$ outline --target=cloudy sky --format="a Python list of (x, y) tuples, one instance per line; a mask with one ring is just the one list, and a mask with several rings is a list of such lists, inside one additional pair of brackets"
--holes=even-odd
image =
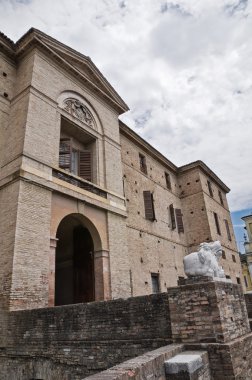
[(123, 116), (122, 120), (153, 145), (178, 166), (200, 159), (204, 161), (232, 190), (229, 196), (230, 211), (247, 213), (252, 211), (252, 31), (252, 0), (70, 0), (0, 0), (0, 28), (7, 36), (16, 41), (32, 26), (37, 28), (90, 57), (127, 103), (132, 110)]

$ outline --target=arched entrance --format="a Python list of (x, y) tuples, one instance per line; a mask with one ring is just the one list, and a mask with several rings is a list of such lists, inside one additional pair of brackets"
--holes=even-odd
[(94, 269), (94, 243), (89, 230), (76, 214), (71, 214), (64, 218), (59, 225), (56, 236), (58, 240), (56, 251), (55, 270), (55, 305), (62, 305), (93, 301), (95, 300)]

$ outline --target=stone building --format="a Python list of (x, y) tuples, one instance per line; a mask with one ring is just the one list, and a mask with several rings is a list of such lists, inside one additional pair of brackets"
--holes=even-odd
[(247, 238), (245, 233), (245, 236), (244, 234), (245, 239), (244, 246), (245, 250), (245, 254), (240, 254), (240, 258), (242, 267), (242, 271), (245, 285), (245, 288), (247, 292), (251, 292), (252, 290), (252, 237), (252, 215), (247, 215), (243, 217), (242, 218), (242, 219), (245, 223), (245, 227), (244, 227), (247, 233)]
[(15, 43), (2, 34), (0, 36), (1, 82), (0, 107), (0, 273), (0, 308), (8, 310), (18, 310), (141, 295), (164, 291), (169, 287), (176, 285), (179, 278), (184, 277), (183, 266), (183, 257), (194, 249), (203, 241), (220, 240), (224, 249), (222, 263), (226, 274), (235, 284), (242, 281), (240, 262), (226, 198), (229, 188), (200, 160), (178, 168), (117, 118), (129, 108), (95, 66), (89, 57), (84, 56), (36, 29), (31, 29)]

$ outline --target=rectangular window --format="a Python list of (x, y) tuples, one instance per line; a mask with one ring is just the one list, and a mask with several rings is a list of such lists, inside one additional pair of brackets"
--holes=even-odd
[(237, 280), (237, 284), (241, 284), (241, 281), (239, 277), (237, 277), (236, 280)]
[(59, 167), (76, 175), (88, 181), (92, 182), (92, 155), (91, 151), (85, 150), (82, 151), (72, 148), (72, 143), (71, 139), (64, 139), (66, 138), (60, 140), (59, 155)]
[(166, 186), (170, 191), (171, 189), (171, 185), (170, 174), (166, 172), (165, 171), (165, 176)]
[(145, 218), (148, 220), (154, 221), (155, 219), (154, 202), (153, 198), (153, 194), (149, 191), (143, 191), (144, 204), (145, 210)]
[(233, 262), (236, 262), (236, 258), (235, 255), (232, 255), (232, 258)]
[(232, 278), (228, 275), (226, 275), (226, 279), (230, 279)]
[(219, 190), (218, 192), (219, 196), (219, 198), (221, 205), (224, 205), (222, 194), (223, 193)]
[(71, 140), (69, 139), (62, 139), (60, 140), (59, 153), (59, 167), (65, 170), (70, 172), (71, 170), (71, 150), (72, 152), (71, 145)]
[(222, 250), (222, 258), (225, 259), (226, 259), (226, 255), (224, 250)]
[(211, 183), (208, 179), (207, 183), (210, 196), (213, 197), (212, 183), (211, 185)]
[(175, 209), (176, 220), (177, 224), (178, 232), (181, 233), (179, 232), (184, 232), (183, 217), (181, 210), (182, 209)]
[(146, 161), (146, 157), (140, 153), (139, 152), (139, 156), (140, 170), (145, 174), (147, 174), (147, 168)]
[(217, 213), (214, 212), (213, 215), (214, 213), (215, 226), (216, 224), (216, 230), (218, 235), (222, 235), (221, 234), (220, 228), (219, 221)]
[(248, 284), (246, 276), (244, 276), (244, 280), (246, 288), (248, 287)]
[(73, 149), (72, 148), (71, 159), (71, 172), (76, 175), (78, 176), (79, 174), (79, 152), (77, 150)]
[(159, 274), (155, 273), (151, 273), (152, 290), (153, 293), (159, 293), (160, 291), (159, 276)]
[(224, 221), (226, 228), (227, 236), (229, 241), (231, 241), (232, 240), (230, 231), (228, 222), (225, 218)]
[(175, 214), (173, 205), (172, 203), (169, 207), (170, 217), (171, 222), (171, 226), (172, 230), (176, 229), (176, 227)]

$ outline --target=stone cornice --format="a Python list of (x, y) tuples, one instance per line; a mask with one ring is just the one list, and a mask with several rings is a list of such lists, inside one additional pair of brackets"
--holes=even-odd
[(180, 167), (176, 166), (147, 142), (135, 132), (121, 121), (119, 120), (120, 132), (149, 154), (170, 170), (172, 170), (176, 175), (180, 175), (187, 171), (197, 168), (202, 171), (210, 178), (219, 185), (222, 190), (228, 193), (230, 190), (220, 179), (205, 163), (199, 160)]
[(8, 57), (14, 60), (15, 60), (15, 43), (4, 34), (5, 33), (0, 32), (0, 50), (5, 53)]
[(120, 133), (124, 135), (132, 141), (137, 145), (144, 151), (150, 155), (155, 159), (165, 166), (170, 170), (176, 174), (177, 170), (177, 167), (151, 145), (130, 128), (121, 121), (119, 120)]
[(247, 219), (252, 219), (252, 214), (244, 216), (241, 218), (241, 219), (245, 221)]
[(179, 175), (187, 171), (193, 170), (196, 168), (200, 169), (218, 185), (219, 185), (221, 189), (227, 193), (231, 190), (220, 180), (220, 179), (203, 161), (199, 160), (196, 161), (185, 165), (184, 165), (178, 168), (178, 173)]
[[(79, 81), (103, 98), (106, 102), (120, 114), (126, 112), (129, 108), (94, 64), (90, 58), (81, 54), (36, 29), (32, 28), (15, 43), (10, 40), (4, 35), (0, 33), (0, 45), (8, 55), (17, 60), (21, 59), (30, 51), (35, 47), (41, 50), (48, 55), (55, 61), (73, 75), (78, 78)], [(79, 69), (71, 64), (70, 60), (71, 56), (83, 64), (84, 71), (79, 70)], [(85, 73), (85, 68), (94, 75), (92, 81)]]

